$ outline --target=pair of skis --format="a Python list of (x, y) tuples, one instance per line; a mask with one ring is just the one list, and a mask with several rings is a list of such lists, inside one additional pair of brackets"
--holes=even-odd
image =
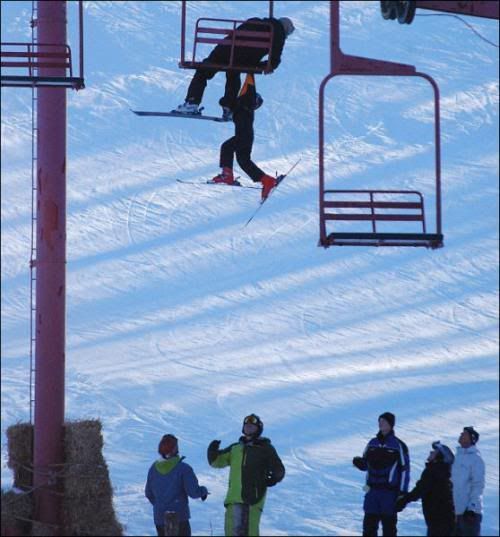
[[(276, 183), (275, 187), (271, 190), (266, 198), (261, 200), (258, 206), (244, 225), (245, 228), (254, 218), (258, 213), (262, 206), (271, 195), (276, 189), (283, 180), (291, 173), (300, 162), (301, 158), (299, 158), (291, 167), (286, 173), (278, 176), (276, 176)], [(226, 186), (242, 188), (257, 189), (261, 190), (261, 187), (245, 185), (241, 184), (238, 180), (240, 176), (237, 176), (233, 184), (229, 185), (222, 183), (215, 183), (212, 181), (200, 182), (202, 181), (188, 181), (177, 179), (177, 182), (184, 184), (201, 185), (209, 184)]]
[(214, 185), (234, 187), (238, 187), (250, 189), (260, 189), (260, 187), (241, 184), (238, 180), (241, 176), (237, 176), (232, 184), (222, 183), (217, 183), (213, 181), (209, 180), (204, 182), (198, 181), (189, 181), (178, 179), (177, 178), (177, 182), (184, 184), (198, 185), (202, 185), (209, 184)]

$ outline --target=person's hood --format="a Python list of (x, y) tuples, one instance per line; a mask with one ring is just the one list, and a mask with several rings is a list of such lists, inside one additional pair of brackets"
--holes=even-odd
[(247, 437), (243, 435), (239, 438), (239, 442), (245, 445), (264, 445), (269, 444), (271, 443), (269, 438), (263, 437), (251, 438), (247, 438)]
[(431, 471), (432, 471), (435, 476), (444, 479), (449, 478), (451, 474), (451, 465), (446, 463), (441, 460), (434, 460), (426, 463), (426, 467)]
[(162, 475), (166, 475), (174, 469), (179, 462), (181, 462), (184, 457), (181, 457), (177, 455), (168, 459), (163, 459), (156, 461), (155, 465), (155, 469)]

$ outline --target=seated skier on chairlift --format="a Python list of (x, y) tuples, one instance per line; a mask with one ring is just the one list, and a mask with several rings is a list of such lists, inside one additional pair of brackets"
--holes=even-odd
[[(271, 23), (273, 30), (273, 38), (270, 56), (271, 72), (277, 68), (281, 61), (281, 56), (286, 38), (293, 33), (295, 28), (291, 20), (287, 17), (277, 18), (252, 18), (246, 21), (236, 28), (236, 30), (257, 31), (267, 31), (268, 26), (263, 24), (255, 24), (255, 22)], [(203, 95), (208, 81), (214, 77), (218, 70), (213, 68), (201, 68), (197, 69), (189, 86), (184, 103), (178, 106), (174, 111), (178, 113), (191, 114), (197, 114), (201, 113), (199, 106), (202, 101)], [(225, 95), (218, 101), (223, 109), (223, 118), (231, 120), (231, 110), (235, 107), (237, 96), (241, 86), (240, 72), (228, 70), (226, 76)], [(261, 61), (268, 52), (265, 48), (247, 47), (238, 47), (234, 48), (234, 65), (251, 67), (264, 69), (267, 65), (267, 61)], [(231, 46), (218, 44), (203, 62), (209, 64), (228, 65), (230, 60)]]

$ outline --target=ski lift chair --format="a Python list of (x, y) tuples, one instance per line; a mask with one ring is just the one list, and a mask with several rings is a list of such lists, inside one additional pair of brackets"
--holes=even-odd
[[(324, 247), (348, 245), (355, 246), (419, 246), (435, 249), (443, 246), (443, 235), (441, 229), (441, 182), (439, 90), (435, 81), (428, 75), (417, 71), (414, 66), (343, 54), (339, 46), (339, 8), (338, 1), (332, 1), (330, 10), (331, 24), (331, 73), (321, 81), (319, 96), (319, 190), (320, 234), (319, 245)], [(425, 219), (424, 198), (419, 191), (389, 190), (339, 190), (325, 189), (324, 148), (324, 95), (326, 86), (332, 78), (340, 75), (408, 76), (424, 78), (431, 84), (434, 94), (435, 150), (435, 207), (436, 229), (433, 233), (427, 232)], [(415, 231), (409, 232), (394, 231), (382, 232), (376, 227), (379, 222), (414, 222), (419, 227)], [(365, 231), (338, 231), (334, 224), (340, 222), (346, 223), (361, 222), (368, 225), (369, 229)], [(327, 229), (327, 224), (333, 223), (333, 228)]]
[[(74, 76), (72, 53), (71, 48), (67, 45), (58, 45), (36, 41), (32, 38), (32, 42), (2, 42), (0, 50), (1, 64), (1, 70), (0, 83), (2, 87), (53, 87), (72, 88), (78, 90), (84, 88), (83, 63), (83, 1), (79, 0), (78, 5), (79, 76)], [(36, 28), (37, 21), (33, 19), (31, 27)], [(58, 74), (51, 75), (51, 69)]]
[[(236, 27), (246, 20), (208, 18), (203, 17), (196, 20), (192, 57), (191, 61), (186, 59), (186, 0), (182, 0), (181, 36), (181, 59), (178, 67), (189, 69), (214, 69), (218, 71), (226, 71), (252, 73), (267, 73), (272, 71), (271, 60), (271, 51), (273, 39), (273, 31), (272, 24), (261, 21), (251, 21), (256, 25), (264, 27), (261, 31), (240, 30)], [(265, 67), (239, 65), (235, 63), (236, 49), (259, 48), (264, 49), (269, 56)], [(219, 64), (215, 63), (200, 61), (199, 56), (199, 45), (225, 45), (230, 47), (228, 62)], [(273, 2), (269, 1), (269, 17), (272, 17), (273, 9)]]

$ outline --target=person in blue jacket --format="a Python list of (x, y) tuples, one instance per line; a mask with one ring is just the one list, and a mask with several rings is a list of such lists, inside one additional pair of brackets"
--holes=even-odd
[(382, 523), (383, 536), (397, 536), (397, 514), (396, 503), (397, 499), (408, 492), (410, 473), (410, 459), (407, 445), (394, 435), (395, 415), (389, 412), (384, 412), (378, 418), (379, 431), (375, 438), (371, 439), (367, 445), (362, 457), (353, 457), (353, 463), (359, 470), (367, 472), (364, 505), (363, 536), (377, 536), (379, 523)]
[(194, 499), (199, 498), (205, 501), (208, 494), (207, 488), (198, 484), (198, 480), (191, 466), (183, 461), (184, 457), (179, 457), (178, 440), (174, 435), (168, 434), (163, 436), (159, 444), (158, 451), (162, 458), (154, 463), (149, 470), (145, 490), (145, 495), (153, 506), (154, 520), (158, 536), (163, 536), (165, 531), (164, 515), (166, 511), (176, 512), (179, 524), (179, 535), (190, 537), (191, 535), (189, 503), (188, 496)]

